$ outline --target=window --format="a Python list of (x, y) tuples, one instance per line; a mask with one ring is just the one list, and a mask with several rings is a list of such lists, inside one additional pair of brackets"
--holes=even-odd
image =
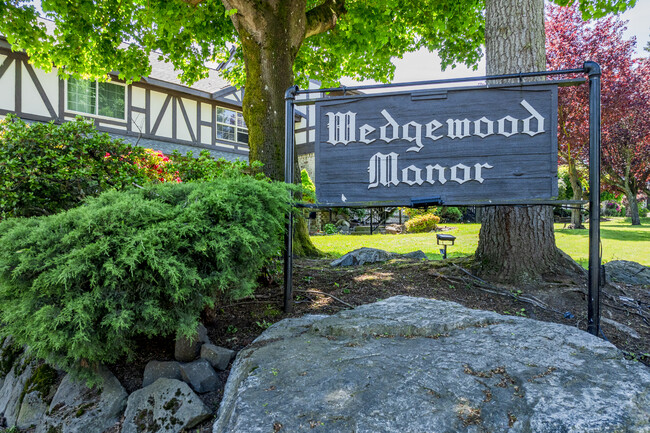
[(126, 87), (122, 85), (113, 83), (82, 80), (70, 78), (67, 83), (67, 109), (76, 112), (113, 118), (123, 120), (125, 119), (125, 93)]
[(242, 113), (220, 107), (217, 107), (217, 116), (216, 135), (217, 139), (231, 141), (246, 144), (248, 143), (248, 130), (245, 124)]

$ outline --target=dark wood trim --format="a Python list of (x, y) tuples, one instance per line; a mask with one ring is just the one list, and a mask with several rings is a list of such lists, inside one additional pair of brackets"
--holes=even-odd
[[(21, 119), (28, 120), (38, 121), (46, 123), (54, 120), (57, 124), (62, 122), (56, 122), (57, 119), (53, 119), (50, 117), (42, 116), (34, 114), (24, 113), (19, 116)], [(18, 113), (12, 110), (0, 109), (0, 115), (14, 114), (18, 115)]]
[(59, 84), (58, 88), (59, 96), (59, 101), (58, 108), (59, 110), (58, 115), (58, 119), (61, 123), (64, 119), (65, 113), (65, 82), (63, 79), (59, 78), (58, 80)]
[(151, 112), (150, 114), (151, 107), (150, 94), (150, 90), (146, 88), (145, 93), (145, 131), (148, 135), (150, 132), (150, 124)]
[(144, 108), (133, 106), (131, 106), (131, 111), (134, 112), (139, 113), (146, 114), (147, 110)]
[[(167, 96), (159, 113), (157, 117), (153, 127), (150, 133), (150, 134), (155, 135), (164, 115), (167, 108), (172, 98), (172, 95), (167, 95)], [(150, 109), (150, 104), (148, 103), (146, 108)]]
[[(210, 104), (217, 101), (209, 96), (205, 97), (195, 95), (195, 94), (182, 91), (178, 91), (166, 86), (158, 86), (144, 81), (140, 81), (131, 84), (136, 87), (156, 91), (160, 93), (177, 97), (182, 97), (190, 100), (199, 101)], [(242, 109), (241, 102), (239, 105), (236, 101), (224, 100), (219, 99), (219, 105), (223, 105), (226, 108), (241, 111)]]
[(3, 41), (0, 41), (0, 54), (6, 55), (14, 59), (24, 60), (28, 60), (28, 56), (25, 53), (21, 52), (15, 52), (11, 50), (11, 45)]
[[(101, 126), (97, 129), (103, 132), (109, 132), (121, 135), (126, 135), (132, 137), (137, 137), (169, 143), (176, 144), (180, 144), (191, 147), (195, 147), (204, 149), (235, 153), (243, 155), (248, 155), (249, 152), (242, 150), (238, 150), (220, 145), (218, 141), (216, 145), (208, 145), (180, 139), (175, 140), (168, 137), (161, 137), (148, 134), (140, 134), (133, 132), (125, 134), (125, 131), (102, 127)], [(242, 149), (246, 149), (248, 148), (242, 145)]]
[(131, 133), (133, 120), (132, 116), (133, 112), (132, 95), (132, 86), (128, 85), (127, 88), (127, 102), (128, 106), (127, 119), (127, 131)]
[(7, 70), (13, 61), (13, 60), (11, 57), (7, 56), (7, 57), (2, 64), (1, 66), (0, 64), (0, 80), (4, 74)]
[(194, 134), (193, 129), (186, 110), (182, 101), (182, 98), (178, 98), (178, 103), (180, 107), (181, 111), (191, 138), (193, 142), (197, 142), (196, 135)]
[(197, 129), (196, 136), (196, 140), (199, 144), (201, 141), (201, 128), (202, 130), (201, 123), (201, 111), (202, 109), (201, 104), (203, 104), (199, 101), (197, 101), (196, 110), (197, 114), (196, 121)]
[(49, 113), (53, 118), (57, 118), (57, 115), (45, 91), (32, 66), (28, 62), (24, 62), (25, 67), (29, 75)]
[(307, 143), (296, 145), (296, 151), (298, 155), (308, 154), (311, 153), (315, 153), (315, 143), (311, 142), (307, 142)]
[(177, 104), (178, 98), (173, 96), (172, 101), (172, 138), (176, 140), (177, 138)]
[(113, 125), (126, 127), (129, 121), (119, 120), (115, 120), (107, 118), (99, 118), (92, 115), (86, 115), (82, 113), (75, 113), (64, 111), (64, 116), (74, 117), (81, 116), (85, 118), (94, 122), (99, 122)]
[(15, 98), (15, 102), (14, 109), (16, 114), (20, 116), (22, 113), (22, 60), (17, 60), (15, 63), (15, 95), (14, 93)]
[(216, 139), (216, 105), (212, 104), (212, 120), (211, 127), (212, 125), (211, 139), (211, 143), (215, 145), (217, 144)]

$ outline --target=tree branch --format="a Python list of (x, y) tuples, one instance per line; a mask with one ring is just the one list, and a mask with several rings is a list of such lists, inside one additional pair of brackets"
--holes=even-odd
[(306, 17), (307, 20), (305, 38), (322, 33), (334, 28), (339, 18), (347, 12), (345, 5), (345, 0), (326, 0), (325, 2), (307, 12)]

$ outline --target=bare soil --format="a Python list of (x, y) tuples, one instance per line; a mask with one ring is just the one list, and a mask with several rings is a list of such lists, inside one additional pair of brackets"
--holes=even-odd
[[(329, 266), (331, 259), (295, 259), (294, 264), (294, 298), (293, 313), (286, 314), (282, 311), (283, 297), (282, 277), (259, 288), (253, 298), (221, 302), (218, 307), (204, 313), (203, 320), (212, 343), (238, 351), (246, 347), (268, 326), (287, 317), (297, 317), (306, 314), (334, 314), (345, 309), (398, 295), (430, 298), (456, 302), (470, 308), (493, 311), (501, 314), (522, 316), (538, 320), (559, 323), (585, 330), (587, 325), (587, 297), (586, 278), (564, 279), (554, 281), (552, 276), (542, 285), (526, 287), (496, 286), (471, 276), (472, 258), (464, 258), (441, 261), (420, 261), (393, 260), (384, 263), (348, 268), (334, 268)], [(650, 367), (650, 287), (608, 284), (601, 289), (601, 337), (606, 338), (624, 352), (627, 357), (641, 362)], [(113, 370), (129, 393), (140, 387), (145, 364), (151, 359), (168, 360), (173, 359), (173, 341), (158, 339), (142, 341), (138, 358), (132, 362), (113, 366)], [(223, 387), (229, 374), (229, 370), (220, 373), (222, 389), (201, 396), (205, 403), (216, 412), (223, 394)], [(211, 432), (214, 418), (190, 430), (199, 433)]]

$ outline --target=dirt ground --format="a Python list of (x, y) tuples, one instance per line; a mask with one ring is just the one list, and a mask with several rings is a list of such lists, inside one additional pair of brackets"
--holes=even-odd
[[(587, 323), (587, 297), (586, 278), (575, 281), (548, 281), (541, 287), (515, 287), (495, 286), (471, 275), (471, 258), (440, 261), (419, 261), (393, 260), (384, 263), (348, 268), (334, 268), (329, 266), (331, 259), (298, 259), (294, 261), (294, 308), (291, 314), (285, 315), (282, 310), (283, 292), (281, 276), (272, 283), (260, 288), (253, 298), (221, 303), (219, 307), (204, 313), (203, 320), (212, 343), (238, 351), (250, 344), (262, 331), (283, 318), (300, 316), (306, 314), (334, 314), (345, 309), (398, 295), (405, 295), (457, 302), (470, 308), (494, 311), (501, 314), (523, 316), (533, 319), (559, 323), (585, 330)], [(622, 350), (626, 356), (650, 366), (650, 287), (607, 284), (603, 287), (601, 297), (602, 336)], [(140, 387), (144, 368), (149, 359), (171, 360), (173, 356), (173, 342), (161, 340), (143, 342), (139, 358), (132, 363), (113, 366), (113, 370), (130, 393)], [(205, 403), (216, 412), (229, 371), (220, 372), (222, 389), (201, 396)], [(211, 432), (213, 418), (190, 431), (199, 433)]]

